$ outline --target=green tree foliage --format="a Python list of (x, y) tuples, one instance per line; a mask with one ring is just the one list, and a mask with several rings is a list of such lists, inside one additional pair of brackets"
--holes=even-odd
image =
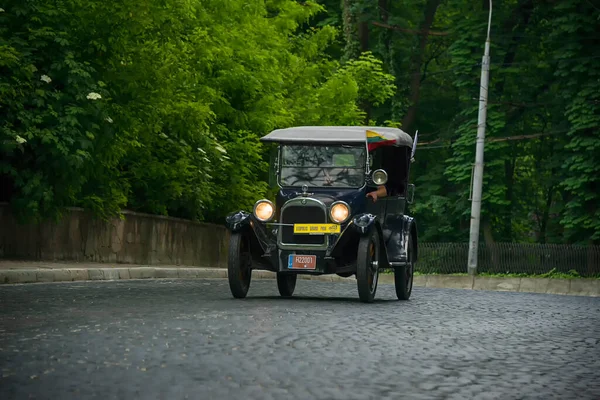
[[(83, 49), (74, 42), (73, 37), (58, 27), (69, 22), (69, 12), (37, 2), (13, 2), (0, 13), (0, 80), (1, 146), (0, 173), (10, 178), (17, 190), (12, 200), (16, 210), (34, 216), (49, 215), (62, 207), (77, 204), (96, 206), (102, 203), (101, 210), (113, 211), (125, 204), (126, 185), (119, 180), (119, 171), (115, 168), (122, 153), (122, 139), (116, 135), (111, 122), (110, 95), (96, 70), (83, 54)], [(85, 190), (90, 185), (95, 186), (93, 191)]]
[(257, 139), (271, 130), (297, 124), (364, 124), (366, 114), (357, 106), (363, 98), (378, 104), (393, 94), (393, 77), (382, 72), (381, 62), (369, 54), (343, 67), (324, 52), (339, 34), (334, 27), (299, 29), (324, 8), (313, 2), (297, 3), (289, 0), (255, 1), (188, 0), (107, 2), (98, 0), (28, 1), (6, 3), (0, 15), (0, 104), (2, 130), (0, 172), (12, 190), (11, 203), (18, 215), (37, 218), (58, 214), (65, 206), (80, 205), (104, 216), (113, 214), (123, 207), (159, 214), (218, 221), (228, 212), (239, 207), (247, 208), (267, 191), (265, 154)]
[(573, 241), (595, 243), (600, 242), (600, 53), (600, 8), (588, 1), (564, 2), (551, 10), (552, 17), (550, 27), (552, 31), (547, 40), (554, 47), (549, 47), (551, 56), (556, 62), (553, 77), (561, 84), (554, 87), (557, 97), (565, 103), (564, 124), (568, 130), (564, 143), (565, 158), (560, 167), (563, 178), (560, 182), (560, 186), (563, 190), (564, 209), (561, 220), (566, 238)]
[[(525, 0), (496, 5), (492, 30), (492, 61), (487, 124), (483, 207), (484, 219), (483, 228), (486, 241), (538, 241), (596, 242), (600, 236), (600, 222), (598, 211), (598, 160), (596, 155), (600, 146), (598, 100), (600, 89), (597, 62), (600, 36), (599, 23), (600, 11), (585, 1), (565, 3), (559, 6)], [(485, 29), (485, 10), (471, 19), (457, 14), (445, 28), (462, 38), (449, 46), (450, 59), (448, 65), (454, 74), (453, 86), (461, 88), (459, 98), (463, 109), (457, 114), (461, 120), (450, 137), (452, 156), (446, 159), (446, 177), (459, 189), (453, 200), (462, 201), (468, 198), (471, 167), (474, 158), (477, 105), (480, 66), (473, 63), (481, 53), (481, 45)], [(463, 218), (469, 216), (469, 203), (461, 205)]]
[[(491, 66), (485, 156), (482, 235), (486, 241), (598, 242), (600, 230), (598, 203), (599, 105), (600, 8), (587, 0), (548, 2), (533, 0), (513, 0), (494, 4), (491, 33)], [(369, 108), (370, 118), (380, 123), (386, 120), (402, 121), (410, 135), (418, 129), (421, 141), (412, 173), (418, 189), (412, 210), (418, 218), (422, 241), (467, 241), (470, 215), (470, 194), (476, 135), (481, 64), (488, 19), (488, 2), (422, 0), (414, 2), (348, 0), (340, 1), (322, 0), (328, 11), (319, 23), (343, 28), (347, 33), (331, 55), (341, 58), (356, 58), (357, 49), (368, 50), (383, 61), (383, 69), (395, 76), (396, 93), (380, 106)]]

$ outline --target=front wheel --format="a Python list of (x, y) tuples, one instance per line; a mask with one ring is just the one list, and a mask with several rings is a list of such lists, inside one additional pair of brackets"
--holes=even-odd
[(415, 259), (415, 250), (412, 235), (409, 236), (408, 246), (407, 261), (406, 266), (396, 268), (394, 274), (395, 288), (398, 300), (408, 300), (410, 297), (412, 292), (414, 272)]
[(277, 275), (277, 284), (279, 292), (282, 297), (291, 297), (295, 289), (296, 284), (297, 280), (297, 274), (294, 274), (278, 272)]
[(369, 303), (373, 302), (377, 288), (379, 271), (378, 266), (380, 250), (379, 247), (379, 236), (374, 229), (369, 235), (362, 237), (359, 242), (357, 258), (357, 271), (356, 276), (360, 301)]
[(231, 293), (236, 298), (245, 298), (249, 289), (251, 278), (251, 257), (248, 237), (240, 233), (236, 233), (231, 235), (228, 258), (228, 279)]

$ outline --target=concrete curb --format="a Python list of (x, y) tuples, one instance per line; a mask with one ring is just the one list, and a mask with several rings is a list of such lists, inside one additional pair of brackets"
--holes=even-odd
[[(220, 268), (132, 267), (114, 267), (112, 268), (49, 268), (10, 269), (0, 270), (0, 284), (13, 284), (99, 280), (158, 279), (227, 279), (227, 270)], [(583, 296), (600, 297), (600, 280), (594, 279), (499, 278), (446, 275), (420, 275), (414, 277), (414, 287), (445, 288), (477, 290), (540, 293)], [(334, 275), (324, 275), (320, 276), (300, 275), (298, 279), (331, 282), (355, 282), (355, 277), (345, 278)], [(275, 272), (253, 270), (252, 278), (261, 280), (266, 279), (275, 279)], [(394, 283), (394, 276), (390, 274), (380, 274), (379, 283), (390, 284)]]
[[(124, 267), (114, 267), (112, 268), (58, 268), (54, 269), (38, 268), (0, 270), (0, 284), (13, 284), (36, 283), (80, 281), (146, 279), (227, 279), (227, 269), (215, 268), (139, 267), (128, 268)], [(300, 275), (299, 279), (324, 281), (328, 282), (355, 281), (355, 278), (343, 278), (336, 275), (324, 275), (320, 276)], [(275, 273), (269, 271), (255, 270), (252, 275), (252, 279), (275, 279)], [(393, 275), (389, 278), (382, 275), (380, 281), (388, 281), (393, 282)]]
[[(523, 292), (569, 295), (600, 297), (600, 280), (583, 278), (571, 279), (531, 278), (509, 278), (481, 277), (445, 275), (424, 275), (415, 278), (415, 285), (436, 288), (449, 288), (494, 291)], [(420, 285), (417, 285), (417, 278), (420, 278)]]

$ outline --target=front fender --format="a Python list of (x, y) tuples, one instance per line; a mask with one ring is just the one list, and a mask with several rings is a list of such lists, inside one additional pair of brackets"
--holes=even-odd
[[(360, 233), (361, 235), (365, 235), (370, 232), (371, 228), (375, 225), (379, 225), (377, 222), (377, 218), (375, 215), (368, 213), (363, 213), (365, 214), (360, 214), (356, 216), (352, 219), (352, 225), (353, 229)], [(379, 226), (379, 232), (381, 229)]]
[(227, 229), (234, 233), (242, 232), (250, 227), (251, 218), (252, 214), (245, 211), (241, 210), (230, 214), (226, 217), (226, 221), (225, 225)]
[[(248, 235), (250, 239), (250, 243), (251, 251), (256, 261), (262, 264), (266, 262), (263, 255), (270, 255), (273, 250), (276, 249), (276, 242), (274, 237), (269, 233), (265, 224), (257, 220), (253, 214), (242, 210), (229, 214), (226, 218), (226, 228), (232, 233), (244, 233)], [(270, 259), (266, 256), (266, 260)]]
[(388, 260), (389, 262), (386, 246), (384, 242), (382, 228), (380, 223), (375, 215), (368, 213), (364, 213), (354, 217), (348, 227), (343, 233), (329, 253), (333, 255), (339, 255), (351, 248), (353, 248), (355, 252), (361, 236), (365, 236), (371, 233), (373, 229), (376, 231), (379, 237), (381, 260), (380, 260), (382, 268), (388, 268)]

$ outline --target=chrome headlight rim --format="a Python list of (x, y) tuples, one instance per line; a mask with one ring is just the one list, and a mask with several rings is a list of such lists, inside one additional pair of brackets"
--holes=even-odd
[[(348, 221), (351, 217), (351, 209), (348, 203), (345, 202), (340, 200), (341, 201), (336, 201), (332, 203), (329, 209), (329, 216), (331, 220), (335, 223), (340, 224), (342, 224)], [(343, 205), (347, 208), (348, 212), (348, 213), (347, 217), (343, 220), (342, 221), (338, 221), (333, 217), (332, 212), (335, 206), (340, 204)]]
[[(275, 214), (275, 207), (272, 201), (271, 201), (267, 199), (263, 199), (256, 201), (253, 207), (253, 215), (258, 221), (263, 222), (268, 222), (272, 220), (274, 218)], [(270, 205), (272, 209), (272, 212), (270, 217), (266, 219), (263, 219), (259, 218), (256, 212), (258, 206), (263, 203), (266, 203)]]
[[(379, 186), (384, 185), (388, 182), (389, 177), (387, 173), (384, 169), (378, 169), (374, 171), (373, 170), (371, 177), (373, 183)], [(379, 173), (385, 174), (384, 175), (384, 182), (380, 183), (375, 182), (375, 175)]]

